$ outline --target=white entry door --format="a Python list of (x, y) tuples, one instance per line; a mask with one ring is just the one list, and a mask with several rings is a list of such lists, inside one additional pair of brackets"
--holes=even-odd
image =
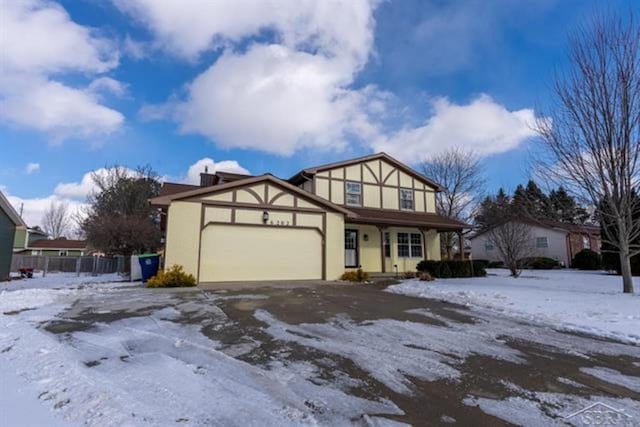
[(358, 230), (345, 230), (345, 267), (358, 267)]

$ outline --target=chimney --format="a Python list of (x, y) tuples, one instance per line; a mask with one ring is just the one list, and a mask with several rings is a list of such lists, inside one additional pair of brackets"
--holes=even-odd
[(207, 168), (205, 168), (205, 172), (200, 174), (200, 186), (203, 187), (212, 186), (218, 184), (218, 180), (219, 180), (218, 176), (214, 174), (210, 174), (207, 172)]

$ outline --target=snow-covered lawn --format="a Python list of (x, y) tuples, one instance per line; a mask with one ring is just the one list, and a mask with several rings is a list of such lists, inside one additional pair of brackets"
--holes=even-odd
[(507, 269), (488, 269), (488, 277), (467, 279), (441, 279), (431, 282), (423, 282), (415, 280), (407, 280), (398, 285), (392, 286), (386, 289), (391, 292), (420, 297), (440, 299), (472, 306), (480, 306), (510, 315), (550, 324), (557, 328), (594, 334), (636, 343), (640, 343), (640, 280), (635, 278), (636, 295), (622, 294), (622, 285), (620, 277), (597, 272), (589, 272), (570, 270), (538, 270), (524, 271), (518, 279), (510, 277)]
[(39, 289), (43, 288), (47, 289), (72, 288), (76, 288), (85, 285), (97, 285), (103, 283), (113, 286), (117, 281), (121, 285), (132, 284), (124, 281), (126, 279), (116, 273), (94, 276), (87, 274), (78, 275), (75, 273), (51, 273), (42, 278), (42, 272), (34, 273), (34, 277), (30, 279), (27, 278), (23, 279), (15, 278), (9, 281), (0, 281), (0, 292), (29, 289)]

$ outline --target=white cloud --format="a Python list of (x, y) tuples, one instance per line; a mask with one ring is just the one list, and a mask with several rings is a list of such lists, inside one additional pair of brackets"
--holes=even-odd
[(117, 97), (122, 97), (126, 95), (129, 86), (122, 82), (112, 78), (103, 76), (92, 81), (87, 88), (88, 92), (96, 94), (97, 97), (103, 94), (111, 94)]
[(356, 93), (343, 88), (351, 79), (350, 69), (345, 70), (332, 59), (293, 50), (280, 45), (256, 45), (245, 54), (227, 53), (189, 85), (188, 99), (175, 105), (175, 117), (180, 124), (182, 132), (203, 134), (224, 147), (251, 148), (278, 154), (288, 155), (304, 147), (329, 148), (341, 148), (353, 118), (359, 113), (360, 107)]
[(100, 104), (94, 93), (69, 87), (56, 81), (48, 80), (38, 76), (15, 75), (10, 78), (6, 76), (0, 76), (0, 118), (13, 124), (31, 128), (44, 132), (49, 132), (58, 139), (73, 136), (88, 136), (100, 134), (108, 134), (117, 130), (124, 121), (124, 116), (119, 112)]
[(0, 70), (0, 119), (10, 124), (50, 133), (57, 139), (73, 136), (84, 136), (110, 133), (120, 127), (124, 120), (123, 114), (101, 104), (95, 93), (90, 89), (72, 87), (59, 81), (58, 77), (61, 73), (80, 72), (86, 75), (103, 73), (118, 66), (118, 50), (112, 42), (96, 34), (95, 30), (76, 24), (62, 7), (54, 3), (37, 0), (14, 1), (0, 0), (0, 8), (2, 12), (2, 36), (0, 40), (0, 50), (2, 54), (2, 66)]
[(0, 49), (2, 53), (3, 67), (11, 69), (45, 73), (81, 70), (89, 72), (103, 72), (118, 66), (118, 52), (114, 45), (106, 39), (99, 37), (90, 29), (73, 22), (63, 7), (54, 3), (36, 0), (15, 1), (9, 0), (0, 0), (2, 16), (3, 35), (0, 39)]
[(485, 156), (505, 152), (515, 148), (525, 140), (536, 135), (532, 127), (535, 122), (533, 109), (523, 109), (511, 112), (487, 95), (482, 95), (467, 104), (463, 105), (454, 104), (444, 98), (437, 98), (432, 102), (433, 113), (422, 126), (402, 130), (386, 138), (382, 138), (373, 144), (376, 150), (384, 151), (400, 159), (410, 163), (418, 162), (433, 154), (451, 147), (463, 147), (471, 150), (481, 156)]
[[(165, 105), (147, 105), (140, 110), (144, 119), (156, 119), (168, 116), (177, 121), (182, 132), (202, 134), (223, 147), (249, 148), (288, 156), (301, 148), (342, 149), (347, 136), (373, 127), (364, 111), (363, 100), (372, 90), (357, 91), (349, 88), (357, 72), (365, 65), (372, 50), (375, 3), (364, 0), (319, 2), (308, 0), (288, 0), (275, 3), (256, 1), (225, 1), (159, 2), (142, 0), (128, 1), (115, 0), (118, 7), (147, 26), (155, 36), (156, 44), (176, 55), (193, 60), (203, 52), (219, 47), (227, 48), (218, 60), (189, 84), (185, 99), (172, 99)], [(273, 30), (276, 42), (270, 44), (253, 43), (243, 52), (232, 50), (235, 44), (264, 30)]]
[(190, 166), (185, 177), (181, 181), (187, 184), (199, 185), (200, 181), (200, 173), (203, 173), (207, 167), (208, 173), (214, 173), (220, 171), (249, 175), (250, 173), (247, 169), (243, 167), (235, 160), (227, 160), (216, 162), (210, 158), (204, 158), (199, 160)]
[(280, 0), (276, 2), (256, 0), (168, 0), (164, 1), (146, 0), (113, 0), (120, 10), (147, 26), (155, 36), (156, 45), (184, 58), (195, 59), (203, 52), (259, 34), (263, 30), (275, 30), (280, 42), (289, 47), (313, 47), (334, 55), (352, 56), (357, 62), (363, 63), (370, 51), (373, 40), (373, 22), (372, 11), (378, 1), (356, 0), (345, 1), (337, 0), (316, 1), (312, 0)]
[[(181, 132), (201, 134), (222, 147), (252, 149), (287, 156), (304, 149), (341, 150), (353, 139), (375, 150), (386, 150), (408, 162), (417, 162), (428, 154), (453, 145), (468, 146), (484, 156), (513, 149), (524, 140), (534, 135), (528, 124), (533, 122), (533, 110), (510, 111), (484, 94), (466, 105), (456, 105), (443, 98), (433, 100), (432, 111), (424, 114), (424, 124), (418, 127), (397, 125), (388, 126), (387, 118), (402, 115), (402, 109), (393, 104), (392, 96), (371, 86), (356, 90), (352, 86), (356, 75), (367, 62), (373, 50), (374, 10), (378, 3), (374, 1), (343, 1), (283, 0), (276, 3), (248, 0), (193, 1), (114, 0), (118, 8), (150, 29), (157, 49), (164, 49), (179, 57), (197, 61), (204, 52), (220, 48), (224, 52), (210, 67), (186, 85), (185, 96), (174, 95), (164, 104), (144, 106), (139, 112), (144, 119), (170, 118), (177, 122)], [(453, 13), (446, 19), (429, 19), (416, 29), (421, 37), (430, 40), (447, 27), (464, 28), (471, 16), (466, 13)], [(250, 37), (262, 34), (266, 29), (273, 32), (272, 43), (248, 42)]]
[(28, 163), (25, 168), (25, 172), (28, 174), (32, 174), (40, 171), (40, 164), (38, 163)]
[(76, 200), (63, 198), (53, 194), (46, 197), (25, 199), (6, 193), (8, 199), (18, 213), (22, 210), (22, 217), (26, 224), (30, 227), (38, 226), (42, 227), (42, 219), (45, 211), (48, 209), (52, 202), (61, 203), (66, 203), (69, 207), (69, 213), (74, 217), (83, 215), (86, 205), (82, 202)]

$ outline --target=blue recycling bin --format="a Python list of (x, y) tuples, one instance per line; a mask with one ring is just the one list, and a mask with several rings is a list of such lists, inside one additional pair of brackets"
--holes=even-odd
[(138, 256), (139, 262), (141, 269), (142, 282), (147, 282), (147, 280), (154, 276), (158, 273), (160, 259), (160, 255), (156, 254), (144, 254)]

